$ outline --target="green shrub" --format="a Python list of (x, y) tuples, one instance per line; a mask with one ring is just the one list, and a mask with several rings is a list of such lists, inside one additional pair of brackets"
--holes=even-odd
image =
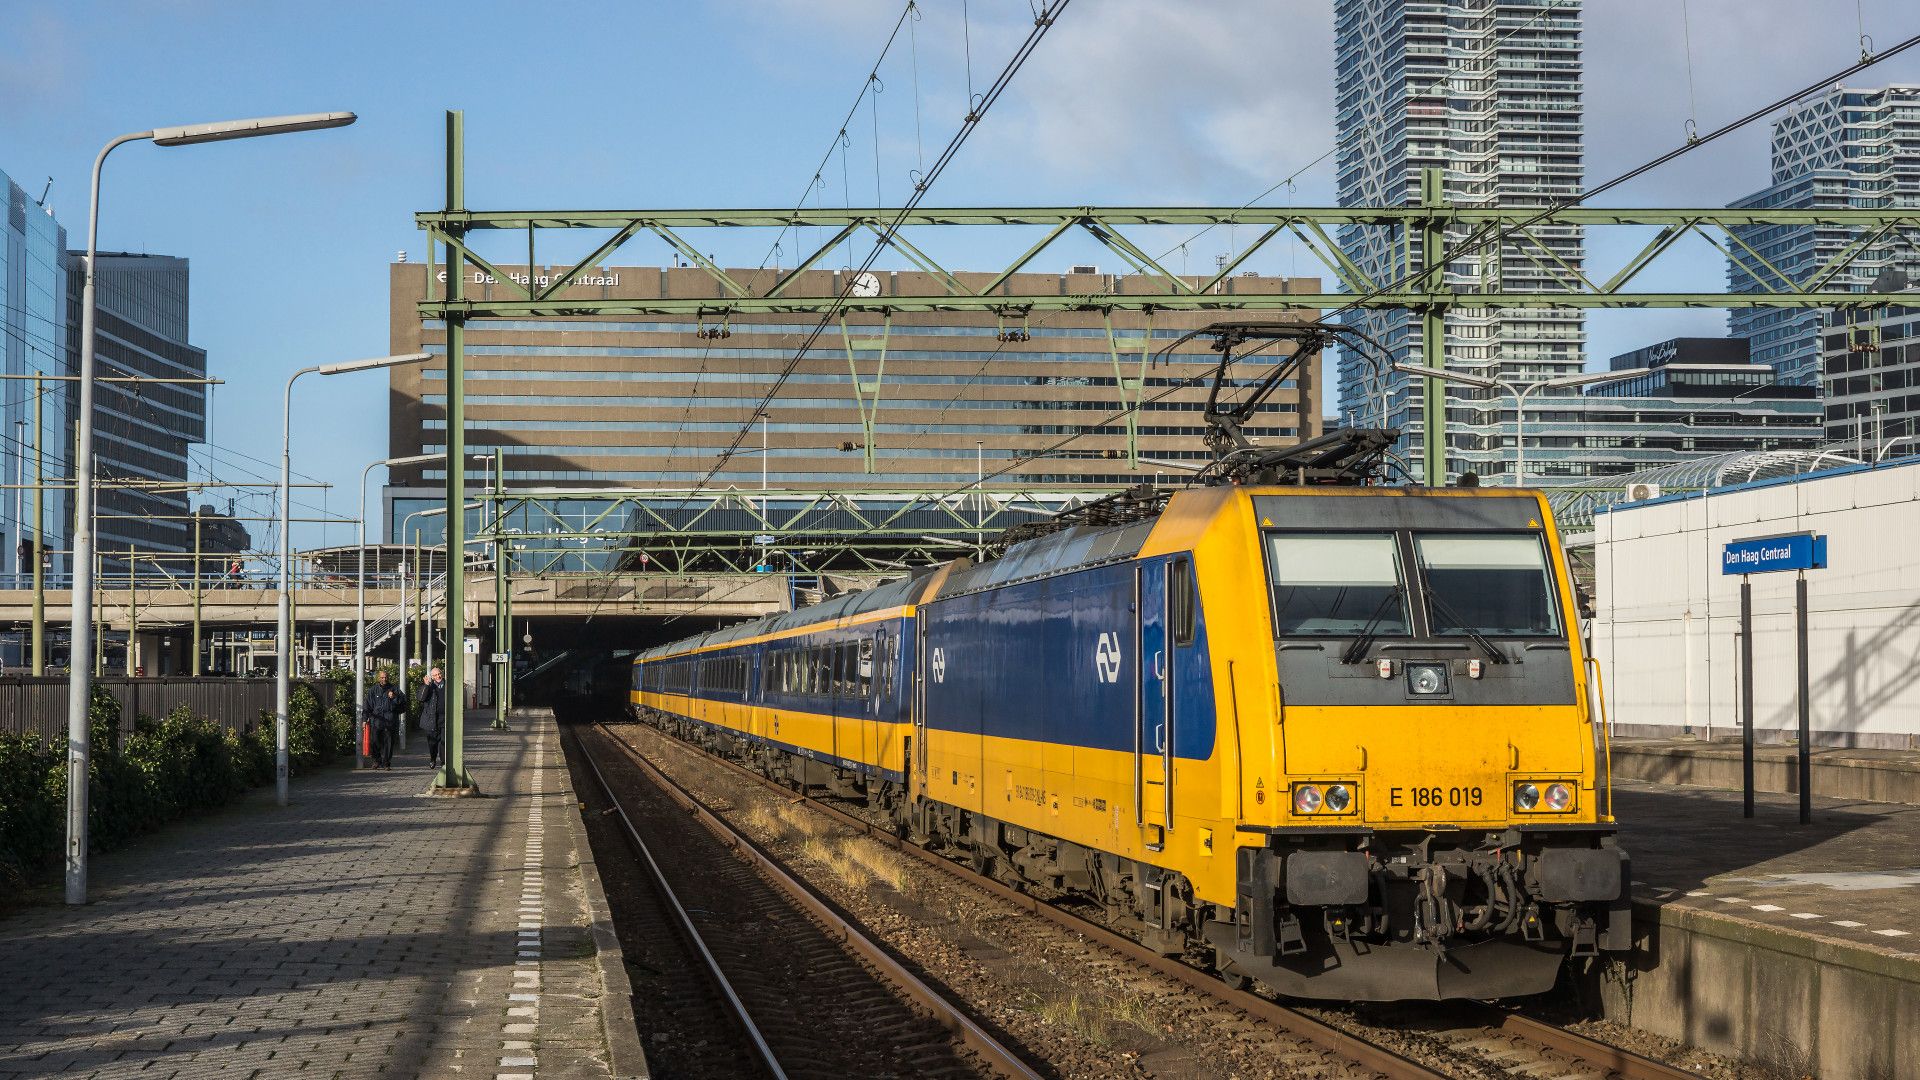
[(354, 739), (355, 706), (353, 692), (353, 672), (349, 669), (331, 669), (326, 676), (333, 686), (333, 699), (325, 714), (326, 739), (331, 756), (351, 757), (355, 752)]
[(288, 707), (288, 746), (290, 763), (296, 766), (309, 766), (322, 761), (322, 726), (321, 707), (318, 696), (308, 684), (300, 683), (292, 686)]
[[(90, 846), (95, 850), (111, 849), (174, 819), (223, 805), (250, 788), (272, 782), (275, 774), (274, 716), (270, 713), (234, 732), (181, 706), (162, 718), (139, 716), (132, 732), (123, 736), (119, 723), (122, 708), (110, 690), (95, 685), (90, 711)], [(67, 784), (65, 740), (44, 740), (37, 736), (0, 733), (0, 886), (15, 886), (59, 861), (63, 841)], [(337, 693), (334, 707), (323, 708), (313, 686), (296, 685), (289, 702), (289, 748), (292, 761), (306, 767), (351, 753), (351, 682), (347, 690)]]
[(64, 773), (65, 763), (62, 753), (36, 735), (0, 733), (0, 884), (17, 885), (29, 873), (58, 856), (64, 825), (64, 784), (59, 799), (49, 791), (50, 778), (56, 771)]

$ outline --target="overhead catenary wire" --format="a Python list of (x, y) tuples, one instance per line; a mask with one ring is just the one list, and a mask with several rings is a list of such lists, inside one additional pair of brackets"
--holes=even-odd
[[(1710, 132), (1691, 139), (1636, 166), (1583, 193), (1565, 197), (1482, 241), (1480, 248), (1455, 253), (1455, 257), (1504, 242), (1513, 233), (1593, 197), (1620, 186), (1730, 134), (1817, 91), (1920, 45), (1919, 34), (1864, 60), (1766, 104)], [(1084, 436), (1074, 432), (1033, 453), (1017, 456), (990, 472), (940, 493), (939, 498), (957, 497), (1031, 463), (1051, 456)], [(1210, 371), (1182, 379), (1132, 405), (1124, 406), (1090, 427), (1102, 427), (1184, 389), (1197, 385)], [(1380, 287), (1323, 316), (1323, 320), (1350, 311), (1375, 298), (1406, 287), (1421, 278), (1444, 269), (1436, 266), (1411, 273), (1401, 280)], [(853, 540), (872, 532), (872, 528), (847, 539)]]
[[(1293, 190), (1298, 179), (1338, 152), (1339, 145), (1337, 141), (1321, 154), (1238, 206), (1236, 212), (1247, 210), (1282, 188)], [(1486, 51), (1495, 49), (1516, 35), (1531, 28), (1543, 18), (1575, 0), (1552, 0), (1549, 4), (1494, 40)], [(964, 397), (972, 379), (978, 378), (1006, 347), (1002, 340), (955, 394), (941, 408), (936, 416), (937, 423)], [(1178, 250), (1183, 257), (1182, 274), (1186, 272), (1185, 259), (1188, 246), (1221, 226), (1219, 222), (1208, 224), (1177, 244), (1162, 252), (1156, 261), (1163, 261)], [(1423, 93), (1430, 93), (1446, 84), (1454, 73), (1448, 72), (1429, 83)], [(1041, 318), (1038, 325), (1044, 326), (1051, 322), (1055, 315), (1049, 314)], [(1362, 137), (1378, 123), (1371, 119), (1361, 132)], [(1228, 226), (1231, 231), (1233, 224), (1230, 220)]]
[[(1338, 152), (1341, 144), (1337, 140), (1323, 152), (1238, 206), (1235, 212), (1247, 210), (1283, 188), (1292, 190), (1299, 179)], [(1488, 47), (1488, 51), (1496, 48), (1521, 32), (1529, 29), (1546, 16), (1578, 0), (1551, 0), (1548, 5), (1540, 9), (1523, 22), (1496, 38)], [(1215, 222), (1207, 225), (1161, 253), (1156, 261), (1165, 260), (1174, 252), (1183, 249), (1221, 226), (1222, 222)], [(1443, 87), (1456, 75), (1450, 70), (1428, 83), (1413, 96), (1425, 96)], [(1360, 130), (1357, 137), (1366, 138), (1378, 124), (1378, 120), (1370, 120)]]
[[(905, 5), (864, 78), (853, 101), (837, 126), (836, 132), (822, 156), (811, 172), (811, 179), (795, 201), (794, 210), (796, 215), (804, 207), (807, 198), (821, 182), (821, 177), (845, 136), (848, 125), (852, 123), (860, 106), (873, 87), (881, 66), (895, 43), (902, 27), (911, 18), (918, 20), (917, 2), (910, 0)], [(784, 226), (776, 235), (774, 243), (759, 263), (763, 270), (773, 257), (774, 249), (793, 226)]]
[[(884, 228), (859, 268), (849, 272), (837, 296), (754, 408), (753, 417), (764, 412), (840, 311), (859, 276), (867, 272), (890, 244), (901, 223), (913, 212), (1029, 58), (1072, 0), (1055, 0), (1041, 9), (1033, 27), (998, 76), (981, 96), (979, 105), (971, 109), (959, 128), (921, 180), (915, 184), (912, 194)], [(704, 488), (739, 450), (755, 421), (751, 418), (741, 426), (701, 480), (692, 489), (695, 493)]]

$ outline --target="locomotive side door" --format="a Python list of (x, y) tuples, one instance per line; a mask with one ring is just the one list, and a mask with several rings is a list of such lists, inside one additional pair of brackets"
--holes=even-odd
[(921, 674), (925, 649), (926, 634), (925, 615), (916, 612), (912, 623), (913, 641), (910, 650), (902, 650), (904, 661), (899, 677), (907, 678), (908, 704), (911, 723), (911, 743), (907, 750), (909, 758), (910, 794), (916, 797), (924, 796), (927, 783), (927, 722), (925, 702), (925, 685)]
[(1172, 780), (1170, 749), (1172, 745), (1171, 714), (1167, 692), (1169, 669), (1166, 612), (1167, 582), (1165, 562), (1141, 562), (1135, 567), (1135, 635), (1133, 654), (1137, 659), (1135, 682), (1135, 708), (1134, 755), (1136, 822), (1142, 829), (1144, 846), (1151, 852), (1163, 849), (1166, 832), (1171, 828)]

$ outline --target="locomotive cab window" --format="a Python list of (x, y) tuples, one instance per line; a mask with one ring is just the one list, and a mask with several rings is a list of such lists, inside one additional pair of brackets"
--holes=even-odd
[(1410, 628), (1406, 591), (1396, 538), (1390, 533), (1319, 534), (1274, 532), (1267, 535), (1267, 549), (1277, 633), (1280, 637), (1377, 636), (1407, 635)]
[(1559, 627), (1557, 596), (1540, 537), (1531, 533), (1512, 534), (1433, 534), (1416, 536), (1415, 544), (1426, 586), (1428, 617), (1434, 633), (1444, 635), (1476, 633), (1492, 636), (1558, 636)]

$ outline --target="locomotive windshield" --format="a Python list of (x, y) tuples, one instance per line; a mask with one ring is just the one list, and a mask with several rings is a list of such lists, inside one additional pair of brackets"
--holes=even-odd
[(1394, 534), (1384, 532), (1345, 534), (1269, 533), (1267, 538), (1278, 634), (1284, 636), (1407, 635), (1410, 625), (1405, 584)]
[(1415, 545), (1425, 584), (1428, 616), (1434, 634), (1444, 635), (1477, 633), (1490, 636), (1550, 636), (1559, 632), (1553, 584), (1540, 537), (1530, 534), (1473, 534), (1415, 535)]

